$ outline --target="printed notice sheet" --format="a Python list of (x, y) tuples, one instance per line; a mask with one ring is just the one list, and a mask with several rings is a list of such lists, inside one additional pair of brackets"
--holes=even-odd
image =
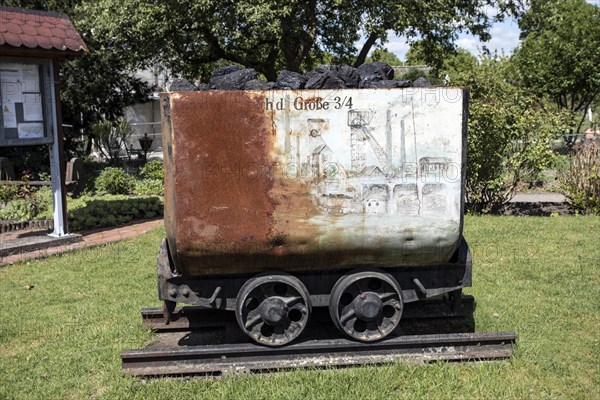
[(2, 95), (2, 103), (11, 103), (22, 102), (22, 82), (23, 78), (22, 67), (20, 64), (9, 63), (0, 64), (0, 79)]
[(44, 136), (43, 123), (39, 122), (40, 123), (22, 123), (18, 124), (18, 138), (22, 139), (43, 138)]
[(17, 126), (16, 112), (14, 103), (5, 103), (1, 105), (2, 109), (3, 120), (4, 128), (16, 128)]
[(22, 92), (40, 92), (39, 75), (39, 69), (38, 65), (32, 64), (23, 64), (22, 67)]
[(37, 93), (24, 93), (23, 98), (24, 99), (23, 106), (23, 117), (24, 121), (42, 121), (43, 119), (42, 101), (41, 94)]

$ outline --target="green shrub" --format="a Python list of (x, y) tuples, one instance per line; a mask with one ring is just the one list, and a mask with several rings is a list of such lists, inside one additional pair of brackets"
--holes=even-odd
[(95, 180), (95, 187), (97, 192), (111, 194), (115, 195), (120, 194), (128, 194), (132, 192), (134, 188), (134, 178), (126, 173), (123, 169), (119, 168), (110, 167), (104, 169)]
[(559, 136), (565, 129), (565, 117), (544, 99), (536, 98), (511, 82), (511, 66), (508, 58), (493, 56), (483, 58), (481, 62), (474, 70), (465, 72), (457, 76), (453, 84), (470, 87), (471, 91), (469, 107), (467, 145), (466, 200), (469, 211), (477, 213), (498, 212), (514, 195), (519, 184), (536, 180), (541, 171), (552, 166), (556, 156), (552, 149), (553, 139)]
[(19, 189), (18, 185), (8, 184), (0, 184), (0, 205), (4, 203), (8, 203), (9, 201), (17, 199), (19, 195)]
[(164, 167), (162, 161), (148, 161), (142, 168), (140, 172), (140, 177), (144, 179), (164, 180)]
[(588, 145), (577, 151), (570, 161), (569, 169), (564, 172), (559, 172), (559, 180), (561, 185), (561, 189), (564, 191), (570, 205), (577, 209), (589, 214), (600, 215), (600, 146), (596, 145)]
[(38, 180), (43, 181), (51, 181), (51, 173), (49, 172), (38, 172), (37, 174)]
[(152, 218), (163, 215), (163, 203), (161, 198), (156, 196), (135, 196), (113, 195), (91, 197), (89, 196), (83, 196), (77, 199), (68, 201), (68, 213), (69, 227), (71, 231), (77, 231), (122, 225), (135, 220)]
[(164, 193), (164, 185), (162, 179), (144, 179), (142, 180), (137, 180), (135, 183), (135, 187), (134, 192), (138, 195), (157, 195), (162, 196)]
[(0, 210), (0, 220), (8, 220), (12, 221), (21, 222), (33, 220), (37, 213), (37, 209), (34, 203), (25, 199), (16, 199), (8, 202), (5, 207)]
[(94, 161), (90, 158), (86, 158), (83, 163), (84, 167), (85, 185), (83, 189), (82, 194), (86, 194), (90, 195), (95, 192), (95, 181), (102, 171), (106, 167), (105, 163)]
[[(43, 214), (48, 210), (52, 213), (53, 207), (53, 195), (52, 188), (48, 186), (40, 188), (34, 195), (38, 214)], [(35, 216), (38, 217), (38, 215)]]
[[(74, 232), (77, 231), (122, 225), (135, 220), (152, 218), (163, 215), (163, 201), (161, 197), (157, 196), (140, 196), (112, 195), (108, 194), (101, 196), (96, 196), (84, 195), (76, 199), (69, 198), (67, 202), (68, 213), (69, 229)], [(52, 219), (52, 206), (37, 215), (35, 219)]]
[(52, 213), (52, 191), (50, 187), (43, 187), (35, 191), (26, 190), (25, 192), (15, 185), (16, 193), (9, 201), (5, 202), (5, 206), (0, 209), (0, 220), (8, 220), (20, 222), (28, 221), (38, 219), (44, 219), (42, 216), (49, 214), (51, 219)]

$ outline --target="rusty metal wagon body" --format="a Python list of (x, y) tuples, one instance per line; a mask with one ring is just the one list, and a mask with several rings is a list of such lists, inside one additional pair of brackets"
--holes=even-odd
[(176, 92), (162, 95), (164, 161), (165, 165), (165, 225), (167, 236), (158, 256), (159, 298), (165, 301), (165, 313), (170, 316), (177, 302), (234, 311), (241, 329), (257, 342), (273, 346), (289, 343), (301, 333), (314, 307), (328, 307), (334, 324), (350, 337), (363, 341), (379, 340), (395, 329), (401, 318), (403, 304), (445, 294), (454, 299), (471, 283), (471, 262), (467, 244), (462, 237), (468, 91), (460, 88), (410, 88), (400, 89)]

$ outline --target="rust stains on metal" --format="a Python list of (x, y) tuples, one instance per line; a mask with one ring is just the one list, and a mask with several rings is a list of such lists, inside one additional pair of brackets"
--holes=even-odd
[(276, 208), (273, 215), (273, 228), (275, 232), (290, 233), (291, 231), (294, 235), (287, 235), (283, 234), (278, 236), (284, 238), (283, 242), (273, 247), (271, 254), (278, 256), (282, 256), (291, 253), (305, 254), (318, 246), (318, 228), (309, 222), (309, 218), (321, 214), (310, 195), (310, 189), (306, 183), (300, 180), (294, 179), (287, 179), (283, 176), (283, 172), (278, 167), (274, 185), (270, 193), (271, 197), (276, 204)]
[(263, 105), (248, 92), (202, 93), (179, 93), (171, 95), (171, 122), (176, 129), (173, 134), (174, 144), (177, 150), (174, 155), (173, 188), (176, 192), (175, 209), (166, 212), (176, 211), (175, 232), (169, 233), (176, 236), (178, 252), (182, 254), (195, 253), (202, 249), (213, 254), (235, 252), (255, 253), (259, 247), (268, 245), (272, 228), (272, 219), (275, 203), (269, 196), (273, 183), (273, 162), (270, 157), (274, 133), (264, 114)]

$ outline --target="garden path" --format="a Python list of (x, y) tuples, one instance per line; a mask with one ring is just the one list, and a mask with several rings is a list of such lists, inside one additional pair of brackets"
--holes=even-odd
[[(163, 224), (163, 219), (161, 218), (113, 228), (81, 232), (82, 240), (75, 243), (66, 244), (47, 248), (41, 250), (20, 252), (16, 254), (0, 257), (0, 266), (12, 264), (18, 262), (32, 259), (43, 258), (56, 254), (68, 252), (79, 249), (88, 248), (134, 237), (142, 234)], [(13, 239), (23, 232), (10, 233)], [(0, 242), (2, 241), (2, 237), (7, 238), (6, 234), (0, 235)]]

